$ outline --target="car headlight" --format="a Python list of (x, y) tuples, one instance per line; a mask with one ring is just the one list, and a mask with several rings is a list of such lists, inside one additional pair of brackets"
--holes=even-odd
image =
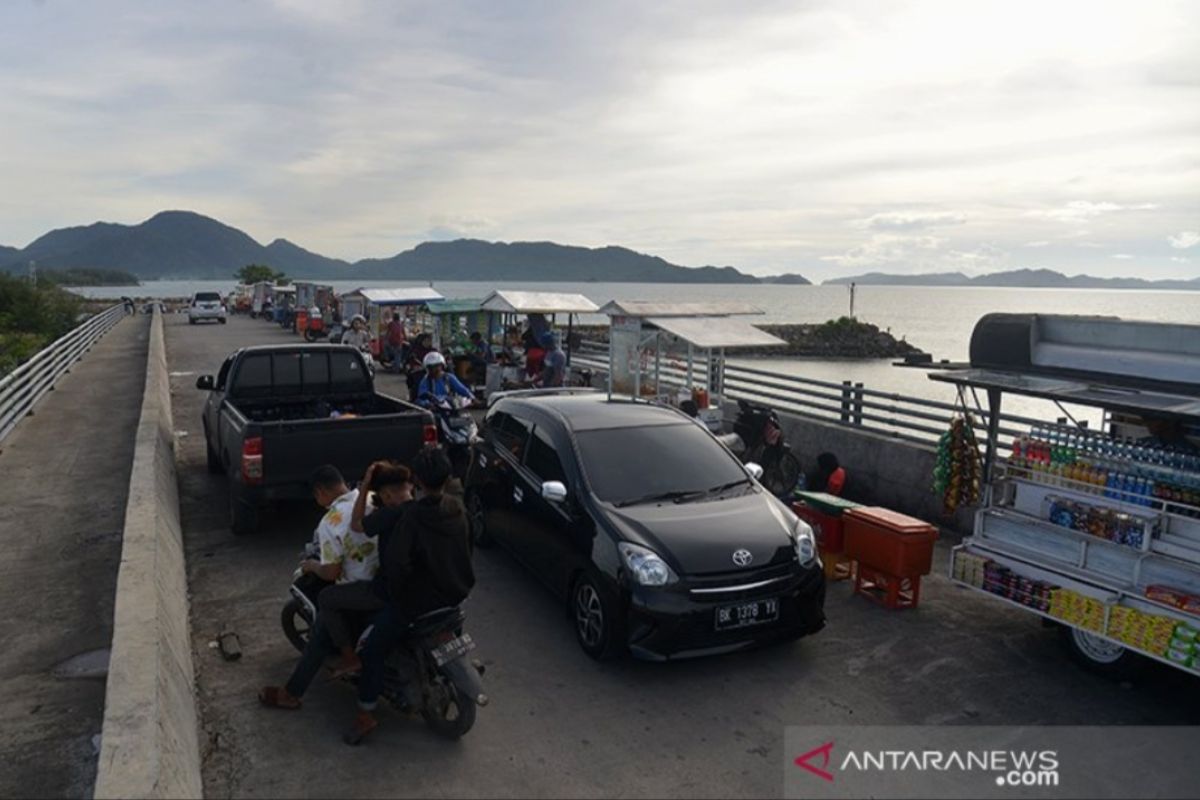
[(661, 559), (658, 555), (649, 549), (628, 543), (622, 542), (618, 547), (626, 566), (632, 575), (636, 583), (643, 586), (654, 587), (664, 586), (676, 582), (678, 579), (667, 563)]
[(805, 567), (811, 566), (818, 558), (817, 548), (813, 530), (810, 525), (801, 519), (797, 519), (793, 531), (793, 537), (796, 555), (801, 565)]

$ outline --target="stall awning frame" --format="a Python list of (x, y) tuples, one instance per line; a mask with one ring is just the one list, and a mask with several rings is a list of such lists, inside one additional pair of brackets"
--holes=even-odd
[(405, 287), (403, 288), (360, 288), (348, 294), (358, 294), (365, 298), (368, 302), (379, 306), (420, 305), (428, 303), (439, 303), (445, 300), (442, 294), (429, 287)]
[(694, 346), (705, 350), (742, 347), (783, 346), (785, 341), (744, 321), (725, 317), (696, 316), (692, 317), (648, 317), (646, 322)]
[(556, 314), (561, 313), (576, 314), (599, 313), (599, 306), (582, 294), (572, 293), (538, 292), (503, 290), (495, 290), (480, 304), (481, 310), (500, 313), (523, 314)]
[(762, 309), (747, 303), (735, 302), (671, 302), (612, 300), (601, 309), (600, 313), (610, 316), (622, 316), (646, 318), (655, 317), (719, 317), (761, 315), (765, 313)]

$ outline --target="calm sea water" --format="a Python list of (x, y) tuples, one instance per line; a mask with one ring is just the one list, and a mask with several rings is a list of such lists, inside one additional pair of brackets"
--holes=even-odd
[[(1115, 290), (900, 287), (858, 287), (855, 299), (855, 315), (915, 344), (939, 359), (966, 360), (972, 328), (982, 315), (992, 312), (1029, 312), (1118, 316), (1123, 318), (1200, 324), (1200, 294), (1191, 292)], [(503, 288), (583, 293), (600, 306), (612, 299), (674, 301), (731, 300), (751, 303), (765, 311), (758, 321), (774, 323), (816, 323), (850, 313), (848, 287), (824, 286), (635, 284), (619, 283), (505, 283)], [(780, 372), (836, 382), (850, 379), (875, 389), (949, 401), (953, 390), (929, 380), (923, 371), (892, 367), (888, 360), (836, 361), (801, 359), (754, 359), (754, 365)], [(119, 297), (132, 292), (138, 296), (183, 297), (200, 290), (231, 291), (234, 281), (164, 281), (144, 283), (141, 287), (92, 287), (76, 290), (90, 297)], [(482, 297), (497, 286), (480, 282), (437, 282), (434, 287), (450, 298)], [(398, 286), (393, 282), (333, 282), (336, 289), (344, 292), (362, 286)], [(1040, 410), (1036, 404), (1016, 402), (1009, 410), (1033, 414)]]

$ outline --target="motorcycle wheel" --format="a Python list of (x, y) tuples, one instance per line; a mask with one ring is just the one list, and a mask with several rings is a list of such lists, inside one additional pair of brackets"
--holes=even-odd
[(438, 735), (451, 740), (457, 740), (467, 733), (473, 726), (476, 718), (476, 706), (473, 700), (464, 696), (454, 683), (438, 672), (432, 679), (426, 690), (421, 710), (421, 715), (428, 726)]
[(798, 483), (801, 472), (800, 464), (792, 452), (784, 451), (764, 473), (764, 484), (771, 493), (779, 497), (787, 495)]
[(485, 548), (491, 545), (493, 541), (487, 529), (486, 518), (486, 510), (482, 498), (478, 492), (472, 492), (468, 498), (468, 518), (470, 530), (474, 544), (478, 547)]
[(315, 332), (307, 328), (304, 333), (304, 338), (306, 342), (313, 343), (317, 341), (319, 337)]
[(303, 613), (303, 606), (297, 599), (291, 598), (284, 606), (281, 613), (281, 624), (285, 635), (289, 641), (298, 651), (303, 652), (307, 644), (311, 631), (311, 625)]

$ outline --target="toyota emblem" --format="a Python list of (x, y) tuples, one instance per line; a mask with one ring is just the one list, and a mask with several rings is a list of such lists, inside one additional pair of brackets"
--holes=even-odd
[(748, 566), (753, 560), (753, 555), (749, 550), (743, 549), (737, 549), (732, 555), (732, 559), (735, 565), (742, 567)]

